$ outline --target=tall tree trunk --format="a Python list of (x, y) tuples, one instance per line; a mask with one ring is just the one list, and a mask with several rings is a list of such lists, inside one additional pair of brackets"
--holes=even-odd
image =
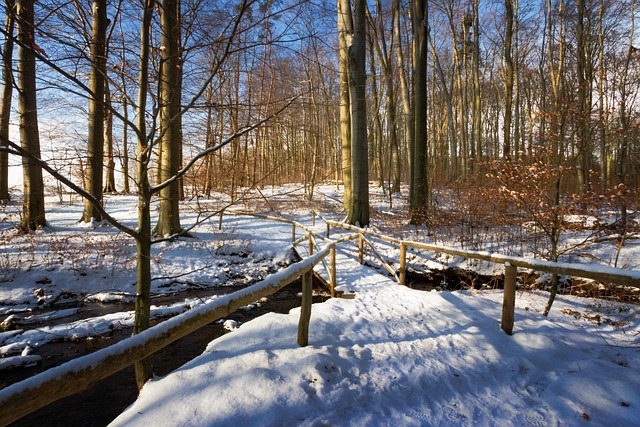
[[(160, 182), (164, 182), (176, 174), (180, 168), (181, 156), (181, 126), (180, 73), (181, 62), (180, 57), (180, 29), (178, 20), (179, 8), (179, 0), (163, 0), (161, 9), (161, 43), (164, 49), (161, 50), (160, 111), (159, 129), (162, 152), (160, 163)], [(160, 190), (159, 217), (155, 230), (156, 234), (162, 236), (178, 234), (182, 232), (179, 215), (179, 204), (180, 196), (178, 180)]]
[(402, 41), (402, 35), (403, 33), (400, 22), (400, 0), (394, 0), (392, 6), (395, 12), (394, 16), (394, 32), (396, 39), (396, 48), (395, 50), (398, 63), (400, 86), (400, 93), (402, 102), (402, 106), (404, 118), (404, 138), (405, 144), (408, 148), (409, 162), (409, 181), (410, 183), (409, 196), (410, 201), (413, 197), (412, 192), (415, 188), (413, 181), (413, 148), (415, 139), (414, 136), (414, 130), (413, 109), (411, 103), (410, 89), (407, 76), (407, 72), (404, 49)]
[[(106, 170), (105, 185), (103, 191), (105, 193), (113, 193), (117, 192), (115, 181), (115, 167), (114, 150), (113, 127), (113, 115), (111, 109), (111, 95), (109, 85), (108, 83), (105, 84), (104, 113), (105, 118), (104, 127), (105, 155), (106, 159)], [(126, 129), (126, 124), (123, 125)]]
[[(347, 218), (347, 222), (351, 224), (357, 224), (363, 227), (369, 224), (368, 159), (367, 130), (366, 99), (366, 0), (355, 0), (354, 5), (352, 32), (347, 29), (346, 38), (348, 52), (349, 90), (351, 121), (351, 152), (352, 190)], [(343, 16), (347, 9), (351, 11), (350, 0), (341, 0), (341, 5)]]
[[(392, 194), (400, 192), (401, 176), (401, 171), (399, 147), (397, 134), (396, 103), (394, 76), (392, 64), (392, 56), (387, 47), (387, 43), (384, 28), (382, 14), (382, 6), (380, 0), (376, 0), (377, 15), (378, 19), (377, 31), (379, 36), (376, 40), (375, 46), (382, 63), (384, 76), (386, 114), (390, 153), (389, 164), (391, 180), (390, 190)], [(398, 12), (396, 9), (396, 3), (394, 2), (392, 8), (392, 23), (396, 20), (395, 16)], [(391, 42), (391, 48), (393, 48), (393, 31), (390, 36)]]
[[(91, 61), (90, 82), (91, 93), (89, 99), (88, 137), (86, 170), (84, 189), (102, 204), (103, 194), (104, 138), (104, 107), (106, 76), (106, 52), (107, 6), (106, 0), (93, 0), (92, 15), (92, 32), (90, 52)], [(85, 199), (82, 221), (87, 222), (94, 220), (101, 220), (102, 216), (93, 204)]]
[(380, 90), (377, 79), (377, 73), (376, 62), (384, 62), (381, 57), (376, 58), (374, 52), (374, 44), (376, 43), (373, 39), (375, 35), (369, 34), (369, 65), (371, 73), (371, 86), (373, 106), (373, 135), (371, 139), (372, 143), (372, 149), (375, 153), (376, 157), (372, 167), (377, 171), (373, 174), (377, 175), (379, 187), (384, 189), (384, 168), (385, 162), (383, 158), (383, 140), (382, 121), (380, 114), (381, 103)]
[[(341, 161), (342, 177), (344, 192), (343, 206), (346, 211), (351, 204), (351, 182), (352, 178), (351, 163), (351, 116), (349, 92), (348, 46), (347, 45), (347, 33), (352, 31), (353, 27), (352, 17), (349, 2), (338, 0), (338, 25), (339, 47), (340, 89), (340, 117)], [(348, 5), (349, 10), (342, 10)]]
[[(135, 305), (134, 334), (138, 334), (149, 328), (150, 323), (151, 281), (151, 269), (150, 265), (151, 249), (151, 230), (150, 207), (151, 199), (149, 179), (149, 145), (145, 117), (147, 105), (147, 95), (149, 84), (150, 29), (155, 0), (145, 0), (141, 30), (140, 59), (138, 83), (137, 128), (137, 157), (136, 155), (138, 198), (138, 235), (136, 240), (137, 250), (137, 281)], [(135, 362), (135, 371), (137, 386), (140, 391), (147, 380), (152, 377), (151, 361), (147, 358)]]
[[(2, 52), (2, 83), (0, 99), (0, 147), (6, 146), (5, 140), (9, 138), (9, 130), (13, 89), (14, 80), (12, 68), (13, 54), (13, 37), (15, 22), (15, 4), (14, 0), (5, 0), (6, 15), (5, 24), (6, 35)], [(8, 180), (9, 162), (8, 152), (0, 151), (0, 201), (8, 201), (10, 197)]]
[[(19, 0), (17, 4), (17, 34), (19, 43), (18, 50), (18, 108), (21, 146), (32, 155), (37, 158), (41, 157), (40, 148), (36, 91), (36, 66), (34, 49), (38, 49), (35, 39), (34, 18), (34, 0)], [(21, 223), (21, 229), (26, 232), (46, 226), (44, 195), (44, 185), (41, 167), (33, 160), (29, 158), (23, 158), (23, 183), (24, 187), (23, 208)]]
[(414, 1), (413, 20), (413, 101), (414, 135), (415, 141), (413, 147), (413, 177), (412, 182), (414, 189), (410, 192), (413, 198), (410, 200), (411, 224), (422, 224), (426, 222), (427, 218), (429, 194), (427, 166), (428, 162), (427, 137), (427, 82), (428, 4), (428, 0), (418, 0)]
[(577, 122), (578, 144), (580, 160), (580, 169), (578, 175), (581, 193), (587, 193), (590, 189), (590, 161), (591, 157), (590, 144), (590, 118), (591, 108), (590, 97), (591, 83), (587, 77), (588, 72), (587, 67), (587, 36), (585, 33), (586, 7), (585, 0), (577, 0), (577, 18), (576, 33), (577, 55), (577, 73), (578, 95)]
[(126, 123), (128, 120), (128, 110), (129, 106), (126, 94), (123, 94), (122, 104), (123, 112), (123, 117), (125, 122), (122, 128), (122, 173), (123, 185), (122, 189), (123, 193), (128, 194), (130, 193), (130, 179), (129, 156), (128, 130), (128, 126)]
[(504, 49), (505, 69), (504, 74), (505, 96), (504, 126), (503, 131), (503, 159), (510, 162), (511, 156), (511, 132), (512, 114), (513, 96), (514, 74), (514, 68), (512, 54), (512, 43), (514, 23), (514, 19), (513, 0), (505, 0), (505, 34)]
[[(125, 71), (126, 65), (125, 51), (126, 45), (125, 39), (123, 37), (122, 44), (121, 55), (120, 59), (121, 65), (120, 75), (122, 111), (124, 122), (122, 128), (122, 155), (121, 160), (123, 180), (123, 191), (126, 195), (130, 193), (130, 183), (129, 150), (128, 134), (129, 128), (127, 124), (129, 119), (129, 100), (126, 83), (127, 79)], [(120, 20), (120, 27), (122, 30), (122, 20)]]
[[(551, 139), (551, 159), (558, 164), (561, 162), (562, 153), (564, 150), (564, 118), (562, 114), (562, 104), (563, 102), (561, 90), (562, 80), (564, 75), (565, 55), (565, 46), (564, 7), (563, 0), (558, 0), (557, 5), (558, 9), (557, 18), (554, 19), (551, 0), (546, 0), (547, 26), (547, 38), (549, 45), (548, 51), (549, 63), (549, 72), (551, 80), (551, 86), (553, 97), (553, 110), (550, 115), (550, 128), (548, 140)], [(557, 33), (558, 45), (554, 46), (554, 24), (558, 26)]]
[(605, 8), (605, 0), (599, 0), (598, 25), (598, 88), (598, 133), (600, 145), (600, 180), (602, 188), (605, 188), (609, 172), (607, 167), (608, 165), (607, 159), (608, 155), (607, 151), (606, 128), (605, 99), (604, 89), (605, 71), (606, 67), (604, 57), (605, 46), (604, 41), (604, 31), (603, 24)]
[[(13, 54), (13, 37), (15, 22), (15, 4), (14, 0), (5, 0), (6, 15), (5, 26), (6, 35), (2, 52), (2, 85), (0, 99), (0, 147), (6, 146), (5, 140), (9, 138), (9, 130), (13, 89), (14, 80), (12, 68)], [(0, 151), (0, 202), (8, 201), (10, 197), (8, 180), (9, 162), (8, 152)]]
[[(473, 0), (473, 51), (472, 55), (473, 75), (473, 98), (472, 121), (472, 156), (475, 162), (481, 161), (483, 153), (482, 146), (482, 97), (480, 82), (480, 62), (479, 19), (479, 0)], [(471, 164), (472, 171), (474, 168), (474, 161)]]

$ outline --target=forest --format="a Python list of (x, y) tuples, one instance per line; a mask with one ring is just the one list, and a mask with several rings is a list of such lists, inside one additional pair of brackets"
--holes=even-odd
[[(190, 235), (191, 227), (183, 227), (180, 201), (206, 199), (222, 193), (238, 204), (247, 193), (296, 182), (307, 200), (313, 200), (320, 184), (341, 185), (346, 223), (367, 227), (378, 213), (370, 213), (370, 184), (380, 189), (390, 207), (400, 198), (408, 198), (406, 224), (434, 229), (440, 226), (458, 227), (462, 248), (482, 249), (483, 230), (533, 226), (546, 242), (535, 254), (554, 262), (562, 255), (561, 234), (576, 224), (567, 220), (568, 215), (587, 214), (596, 220), (588, 227), (612, 230), (619, 249), (635, 230), (640, 170), (640, 40), (635, 30), (636, 0), (414, 0), (338, 0), (334, 2), (298, 0), (119, 0), (65, 1), (5, 0), (2, 5), (2, 85), (0, 103), (0, 199), (4, 204), (21, 201), (19, 232), (32, 234), (47, 227), (45, 196), (79, 195), (84, 199), (83, 224), (107, 223), (134, 239), (137, 251), (136, 334), (150, 327), (151, 245)], [(137, 225), (123, 224), (104, 207), (107, 194), (137, 196)], [(139, 365), (139, 385), (152, 373)]]
[[(98, 207), (103, 193), (134, 193), (144, 186), (139, 175), (143, 171), (152, 185), (164, 182), (193, 160), (180, 179), (160, 189), (164, 215), (156, 229), (162, 236), (180, 231), (177, 201), (186, 195), (209, 195), (219, 189), (238, 199), (242, 188), (301, 182), (312, 199), (315, 184), (331, 179), (346, 184), (345, 208), (362, 210), (349, 221), (368, 224), (367, 209), (350, 206), (350, 194), (356, 195), (354, 203), (366, 205), (362, 181), (373, 180), (394, 195), (403, 183), (409, 183), (414, 222), (427, 221), (429, 207), (437, 206), (434, 189), (478, 185), (507, 190), (527, 200), (532, 178), (552, 194), (551, 205), (579, 196), (584, 208), (595, 194), (613, 199), (623, 214), (635, 205), (638, 176), (638, 57), (635, 1), (387, 1), (322, 3), (283, 0), (222, 2), (180, 0), (144, 3), (124, 1), (4, 2), (2, 97), (0, 132), (4, 146), (12, 142), (85, 190), (97, 203), (87, 203), (83, 220), (102, 219)], [(46, 223), (40, 168), (31, 157), (24, 167), (25, 205), (22, 229), (34, 229)], [(21, 163), (18, 148), (4, 148), (0, 161), (0, 199), (9, 200), (8, 165)]]

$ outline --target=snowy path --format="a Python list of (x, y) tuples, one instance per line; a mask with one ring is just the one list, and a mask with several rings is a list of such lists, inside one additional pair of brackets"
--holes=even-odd
[[(501, 291), (440, 293), (415, 291), (399, 285), (338, 253), (338, 273), (340, 288), (355, 291), (355, 299), (334, 299), (313, 306), (309, 347), (299, 348), (296, 343), (299, 308), (287, 315), (267, 314), (212, 342), (204, 354), (165, 377), (147, 383), (138, 400), (115, 421), (113, 425), (201, 426), (328, 425), (451, 425), (524, 426), (584, 425), (589, 419), (589, 425), (635, 426), (640, 418), (640, 352), (637, 336), (640, 330), (638, 307), (571, 298), (561, 296), (548, 320), (540, 315), (547, 295), (530, 293), (518, 294), (514, 335), (509, 337), (500, 330)], [(584, 318), (598, 312), (602, 319), (625, 320), (624, 326), (596, 325)]]

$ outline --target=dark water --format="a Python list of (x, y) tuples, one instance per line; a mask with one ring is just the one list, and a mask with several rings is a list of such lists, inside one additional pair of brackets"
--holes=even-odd
[[(105, 426), (114, 419), (136, 399), (137, 393), (133, 365), (99, 382), (91, 388), (53, 403), (10, 425), (15, 427), (50, 426)], [(43, 356), (43, 362), (39, 367), (15, 370), (2, 375), (0, 386), (5, 386), (72, 359), (108, 346), (131, 335), (131, 330), (113, 331), (111, 336), (97, 337), (91, 340), (75, 343), (63, 342), (46, 344), (37, 353)], [(160, 376), (168, 373), (201, 354), (209, 342), (227, 332), (221, 324), (212, 323), (162, 349), (151, 357), (155, 374)], [(249, 311), (239, 311), (226, 317), (240, 322), (245, 322), (268, 312), (288, 313), (291, 309), (300, 306), (300, 296), (301, 284), (298, 280), (271, 296), (262, 306)], [(97, 312), (123, 309), (109, 304), (104, 309), (92, 308)], [(314, 302), (320, 302), (327, 298), (314, 296)], [(9, 408), (1, 408), (0, 410), (12, 410)], [(185, 297), (182, 293), (180, 299)]]

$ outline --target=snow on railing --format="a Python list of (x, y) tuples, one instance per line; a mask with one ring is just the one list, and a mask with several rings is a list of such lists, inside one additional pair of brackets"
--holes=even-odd
[[(311, 314), (312, 274), (314, 267), (322, 261), (328, 274), (331, 293), (335, 297), (336, 272), (335, 257), (336, 246), (340, 243), (358, 238), (358, 259), (362, 264), (364, 253), (364, 243), (370, 246), (383, 265), (400, 284), (404, 284), (406, 276), (406, 249), (411, 247), (503, 264), (505, 268), (505, 283), (502, 322), (502, 328), (509, 336), (513, 329), (517, 267), (622, 284), (640, 288), (640, 272), (601, 266), (587, 266), (576, 264), (552, 262), (493, 254), (486, 252), (464, 250), (450, 247), (403, 240), (381, 235), (352, 225), (327, 220), (313, 211), (313, 226), (317, 215), (326, 223), (326, 236), (322, 236), (313, 230), (298, 222), (271, 216), (239, 211), (226, 210), (220, 213), (219, 228), (225, 213), (251, 216), (291, 224), (293, 246), (309, 240), (308, 257), (254, 285), (224, 296), (209, 303), (165, 321), (143, 332), (88, 355), (70, 361), (0, 390), (0, 426), (6, 425), (61, 398), (72, 395), (86, 389), (102, 379), (156, 352), (167, 345), (218, 319), (222, 318), (246, 305), (276, 292), (299, 277), (303, 278), (302, 304), (298, 332), (298, 343), (302, 346), (308, 345), (308, 328)], [(398, 273), (394, 271), (365, 236), (369, 236), (399, 246), (400, 255)], [(331, 226), (357, 232), (338, 240), (329, 239)], [(302, 238), (296, 239), (296, 228), (306, 231)], [(322, 240), (327, 244), (320, 249), (316, 240)], [(327, 254), (330, 258), (330, 266), (326, 265)]]
[[(582, 264), (555, 262), (494, 254), (489, 252), (465, 250), (452, 247), (411, 241), (402, 240), (372, 232), (362, 228), (339, 222), (327, 220), (313, 211), (314, 221), (317, 214), (327, 225), (327, 237), (329, 236), (331, 226), (337, 227), (357, 232), (360, 237), (358, 248), (358, 262), (363, 263), (364, 249), (363, 241), (369, 245), (383, 265), (401, 285), (405, 284), (406, 277), (407, 247), (412, 247), (472, 259), (476, 259), (504, 265), (505, 269), (503, 309), (501, 327), (507, 334), (512, 335), (514, 319), (517, 267), (589, 279), (604, 282), (640, 288), (640, 271), (628, 270), (593, 264), (586, 265)], [(386, 263), (370, 241), (366, 239), (365, 235), (394, 244), (399, 245), (399, 263), (398, 276)]]
[(302, 346), (308, 345), (308, 330), (311, 312), (312, 284), (312, 269), (335, 249), (335, 243), (331, 242), (316, 253), (274, 274), (256, 284), (224, 296), (167, 320), (140, 333), (94, 353), (75, 359), (0, 390), (0, 426), (5, 426), (32, 412), (60, 399), (74, 394), (90, 387), (100, 380), (131, 365), (137, 361), (149, 356), (171, 343), (210, 323), (226, 316), (251, 303), (276, 292), (300, 277), (303, 278), (302, 304), (298, 332), (298, 343)]

